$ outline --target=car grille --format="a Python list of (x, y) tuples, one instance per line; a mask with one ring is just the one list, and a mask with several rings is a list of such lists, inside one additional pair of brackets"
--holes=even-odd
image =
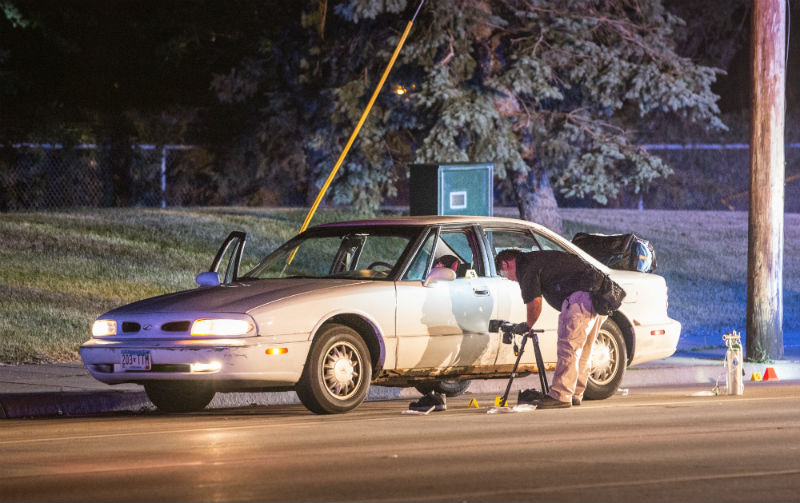
[(140, 331), (141, 330), (141, 326), (139, 323), (126, 321), (122, 323), (122, 331), (125, 333), (135, 333)]
[[(191, 326), (191, 321), (182, 320), (180, 321), (172, 321), (164, 323), (160, 326), (161, 332), (170, 333), (188, 333)], [(134, 334), (142, 331), (142, 326), (139, 322), (129, 321), (123, 321), (121, 325), (123, 334)], [(146, 331), (150, 329), (145, 328)]]
[(162, 325), (162, 330), (166, 332), (185, 332), (189, 331), (190, 325), (190, 321), (179, 321), (177, 322), (169, 322)]

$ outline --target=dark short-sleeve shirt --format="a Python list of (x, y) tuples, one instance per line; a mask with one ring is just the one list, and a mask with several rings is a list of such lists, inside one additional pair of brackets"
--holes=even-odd
[(551, 306), (560, 311), (563, 301), (576, 291), (585, 291), (590, 292), (597, 288), (598, 278), (602, 278), (602, 272), (574, 254), (552, 250), (524, 253), (518, 256), (516, 269), (523, 302), (527, 304), (536, 298), (542, 296)]

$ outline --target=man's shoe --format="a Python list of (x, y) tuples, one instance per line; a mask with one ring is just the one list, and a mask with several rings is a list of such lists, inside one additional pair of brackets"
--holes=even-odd
[(422, 412), (434, 411), (442, 411), (446, 410), (446, 395), (437, 393), (433, 391), (423, 396), (417, 401), (410, 403), (409, 409)]
[(519, 391), (517, 400), (517, 404), (534, 404), (545, 396), (541, 391), (531, 388), (529, 389)]
[(580, 406), (582, 401), (582, 399), (575, 396), (573, 396), (571, 400), (572, 406)]
[(571, 401), (563, 401), (563, 402), (551, 397), (548, 395), (539, 400), (537, 404), (537, 409), (545, 409), (564, 408), (568, 408), (572, 405)]

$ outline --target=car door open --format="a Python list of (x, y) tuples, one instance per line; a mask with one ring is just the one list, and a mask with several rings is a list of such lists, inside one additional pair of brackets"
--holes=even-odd
[[(488, 324), (496, 310), (495, 297), (486, 279), (484, 261), (472, 228), (447, 230), (431, 235), (421, 248), (410, 270), (419, 276), (412, 280), (408, 275), (397, 283), (397, 332), (398, 338), (397, 369), (435, 369), (434, 374), (482, 373), (493, 369), (499, 344), (497, 334), (488, 332)], [(442, 257), (448, 257), (448, 267), (441, 264)], [(436, 270), (436, 264), (447, 271)], [(428, 266), (424, 269), (420, 266), (424, 263)], [(421, 270), (427, 271), (423, 276)]]
[[(238, 280), (239, 274), (239, 269), (243, 253), (247, 238), (247, 233), (239, 231), (233, 231), (228, 236), (219, 249), (214, 259), (208, 272), (202, 273), (197, 276), (197, 283), (202, 286), (215, 286), (221, 284), (228, 284)], [(224, 263), (224, 269), (219, 270)]]

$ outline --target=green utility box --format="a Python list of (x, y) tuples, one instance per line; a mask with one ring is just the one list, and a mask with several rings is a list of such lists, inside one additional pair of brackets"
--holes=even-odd
[(459, 215), (492, 216), (493, 208), (493, 164), (416, 164), (410, 166), (409, 191), (409, 207), (411, 216), (424, 215)]

